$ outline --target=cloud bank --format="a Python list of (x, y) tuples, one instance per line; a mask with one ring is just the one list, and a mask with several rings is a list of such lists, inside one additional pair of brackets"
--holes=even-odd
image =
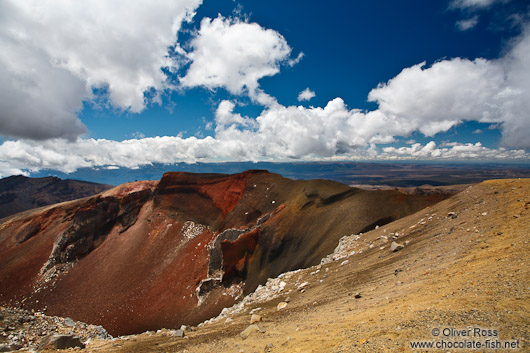
[(183, 21), (190, 19), (202, 0), (162, 0), (153, 2), (147, 0), (131, 1), (105, 1), (31, 0), (23, 1), (8, 0), (0, 2), (0, 93), (0, 134), (22, 138), (43, 139), (58, 137), (73, 139), (87, 130), (75, 115), (82, 109), (83, 101), (91, 99), (93, 87), (107, 90), (110, 103), (118, 109), (139, 112), (145, 108), (144, 92), (151, 89), (160, 90), (165, 88), (166, 77), (161, 68), (176, 69), (176, 64), (168, 54), (168, 48), (176, 43), (178, 31)]
[(490, 149), (485, 147), (479, 142), (474, 144), (468, 143), (464, 144), (460, 143), (449, 143), (442, 146), (438, 147), (434, 141), (431, 141), (424, 145), (417, 143), (412, 144), (408, 147), (384, 147), (380, 157), (381, 159), (414, 160), (421, 159), (425, 160), (432, 159), (463, 160), (461, 159), (478, 160), (492, 160), (499, 159), (503, 160), (518, 159), (527, 159), (530, 155), (522, 150), (508, 150), (504, 148), (496, 149)]
[[(7, 141), (0, 145), (0, 177), (12, 175), (27, 174), (44, 169), (56, 170), (67, 173), (83, 168), (103, 167), (107, 169), (116, 169), (120, 167), (135, 168), (156, 163), (167, 164), (205, 162), (240, 161), (252, 161), (252, 156), (260, 157), (256, 160), (293, 161), (289, 158), (281, 159), (268, 159), (263, 157), (263, 148), (268, 148), (263, 144), (248, 144), (248, 141), (226, 140), (209, 137), (202, 139), (192, 137), (185, 139), (178, 137), (160, 137), (128, 140), (120, 142), (102, 139), (79, 139), (74, 143), (61, 139), (51, 139), (41, 143), (30, 140)], [(420, 159), (453, 160), (491, 160), (530, 159), (530, 154), (522, 150), (490, 149), (483, 146), (479, 143), (473, 144), (452, 143), (437, 147), (436, 142), (432, 141), (424, 145), (415, 143), (407, 147), (386, 147), (379, 153), (375, 154), (369, 149), (352, 149), (348, 155), (349, 160), (416, 160)], [(327, 157), (304, 158), (308, 160), (343, 160), (345, 156), (339, 156), (328, 153)], [(304, 146), (297, 146), (302, 152)], [(306, 144), (310, 151), (312, 147)]]

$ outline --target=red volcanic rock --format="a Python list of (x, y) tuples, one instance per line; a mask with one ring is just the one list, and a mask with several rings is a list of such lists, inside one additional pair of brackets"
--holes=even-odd
[(196, 324), (217, 314), (225, 307), (233, 304), (242, 294), (282, 272), (319, 263), (321, 258), (332, 252), (342, 235), (364, 231), (409, 214), (443, 199), (446, 195), (407, 195), (394, 191), (365, 191), (328, 181), (293, 181), (265, 171), (250, 171), (233, 175), (176, 173), (166, 173), (159, 182), (146, 181), (125, 184), (93, 197), (64, 203), (6, 218), (0, 226), (0, 304), (46, 311), (47, 314), (63, 316), (103, 326), (113, 335), (134, 333), (166, 327), (178, 327), (182, 324)]
[(243, 195), (246, 185), (246, 180), (249, 173), (247, 172), (232, 177), (219, 180), (214, 183), (206, 185), (202, 185), (199, 189), (200, 192), (208, 196), (216, 207), (221, 210), (224, 216), (231, 212), (237, 204)]
[(249, 232), (241, 235), (236, 239), (232, 241), (226, 240), (221, 241), (222, 260), (223, 278), (225, 281), (233, 277), (245, 277), (246, 273), (245, 272), (247, 264), (255, 250), (258, 243), (259, 231), (257, 228)]
[(246, 180), (251, 172), (246, 172), (230, 176), (218, 174), (202, 174), (182, 173), (165, 173), (157, 187), (154, 201), (156, 207), (172, 210), (189, 219), (218, 228), (222, 227), (227, 214), (231, 212), (237, 204), (243, 195), (246, 185)]

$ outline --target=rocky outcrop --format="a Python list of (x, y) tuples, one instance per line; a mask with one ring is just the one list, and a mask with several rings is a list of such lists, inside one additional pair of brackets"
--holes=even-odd
[(104, 198), (100, 197), (96, 197), (90, 201), (87, 205), (78, 210), (73, 217), (72, 224), (63, 232), (57, 235), (48, 261), (43, 267), (41, 274), (58, 264), (72, 262), (85, 255), (93, 248), (99, 237), (106, 236), (117, 220), (119, 205), (119, 201), (115, 198), (108, 197)]
[(80, 341), (79, 337), (71, 335), (54, 335), (47, 338), (39, 348), (42, 349), (50, 349), (59, 350), (71, 348), (79, 348), (84, 349), (86, 345)]
[[(42, 274), (59, 264), (65, 264), (77, 260), (90, 252), (101, 243), (114, 226), (118, 224), (122, 228), (118, 231), (122, 233), (136, 223), (137, 217), (141, 207), (150, 197), (152, 193), (148, 188), (140, 191), (130, 193), (120, 198), (112, 196), (105, 197), (99, 196), (87, 201), (85, 205), (76, 211), (73, 217), (72, 223), (66, 230), (55, 237), (54, 245), (48, 260), (41, 269)], [(35, 224), (29, 229), (40, 229)]]
[(109, 339), (111, 337), (103, 327), (99, 326), (91, 325), (68, 318), (55, 317), (46, 315), (40, 312), (32, 312), (19, 309), (9, 309), (4, 307), (0, 307), (0, 342), (10, 349), (8, 351), (16, 350), (23, 347), (35, 347), (55, 349), (62, 349), (68, 346), (73, 347), (77, 346), (82, 347), (84, 342), (93, 339)]
[(243, 234), (233, 241), (227, 240), (223, 240), (221, 243), (223, 280), (226, 280), (235, 277), (245, 278), (247, 266), (258, 244), (259, 232), (257, 228), (249, 232)]
[(166, 173), (159, 182), (148, 181), (125, 184), (93, 197), (69, 202), (7, 218), (0, 226), (0, 303), (48, 313), (103, 326), (113, 335), (134, 333), (163, 327), (178, 328), (183, 324), (194, 325), (218, 314), (224, 308), (233, 304), (245, 294), (283, 272), (318, 264), (320, 259), (333, 252), (342, 236), (363, 231), (409, 214), (443, 199), (447, 195), (407, 195), (394, 191), (367, 191), (324, 180), (296, 181), (263, 171), (255, 170), (233, 175), (176, 173)]

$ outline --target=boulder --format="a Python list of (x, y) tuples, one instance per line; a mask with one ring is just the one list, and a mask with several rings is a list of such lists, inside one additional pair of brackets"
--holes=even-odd
[(68, 326), (75, 327), (76, 324), (74, 320), (68, 317), (67, 317), (64, 322), (64, 324)]
[(265, 333), (265, 330), (259, 327), (258, 325), (253, 324), (249, 326), (246, 329), (240, 333), (240, 337), (243, 339), (249, 338), (248, 337), (252, 334), (258, 332)]
[(250, 324), (255, 324), (253, 323), (259, 322), (263, 319), (262, 318), (260, 315), (256, 314), (252, 314), (250, 321)]
[(85, 345), (80, 341), (79, 337), (72, 335), (53, 335), (46, 339), (45, 339), (41, 348), (54, 349), (58, 350), (63, 349), (79, 347), (84, 349)]
[(396, 252), (404, 248), (404, 245), (402, 244), (400, 244), (396, 242), (392, 242), (391, 247), (390, 245), (390, 249), (392, 252)]

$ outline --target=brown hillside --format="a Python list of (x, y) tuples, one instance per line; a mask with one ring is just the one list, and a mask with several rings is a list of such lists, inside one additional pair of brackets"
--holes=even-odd
[[(186, 338), (177, 338), (172, 330), (122, 337), (114, 341), (100, 340), (91, 342), (85, 351), (110, 353), (125, 352), (429, 352), (470, 352), (528, 352), (530, 345), (530, 267), (528, 262), (530, 218), (530, 179), (517, 180), (498, 180), (484, 182), (436, 205), (362, 235), (343, 238), (340, 248), (321, 265), (282, 275), (247, 297), (238, 305), (225, 311), (218, 318), (186, 331)], [(442, 342), (449, 343), (498, 341), (515, 348), (485, 349), (411, 349), (412, 341)], [(249, 325), (251, 313), (259, 314), (258, 328), (245, 339), (240, 335)], [(433, 329), (446, 330), (470, 331), (471, 336), (432, 336)], [(390, 251), (392, 240), (405, 245), (401, 251)], [(477, 336), (474, 330), (486, 329), (485, 334), (497, 332), (497, 336)]]
[[(186, 339), (175, 337), (175, 331), (165, 330), (161, 332), (122, 337), (115, 341), (97, 340), (88, 345), (86, 352), (187, 352), (191, 353), (208, 352), (423, 352), (431, 351), (530, 352), (530, 269), (528, 258), (530, 251), (530, 179), (518, 180), (498, 180), (484, 182), (436, 205), (362, 235), (343, 238), (341, 245), (324, 264), (282, 275), (247, 297), (239, 304), (223, 312), (221, 316), (186, 332)], [(513, 348), (487, 349), (411, 349), (411, 342), (421, 340), (441, 344), (442, 338), (446, 343), (498, 341)], [(240, 335), (249, 325), (252, 312), (261, 315), (258, 328), (245, 339)], [(389, 250), (392, 240), (403, 244), (404, 248), (396, 252)], [(471, 336), (462, 336), (452, 332), (469, 331)], [(434, 328), (449, 334), (432, 335)]]
[(31, 178), (20, 175), (0, 179), (0, 219), (14, 214), (20, 212), (57, 203), (91, 196), (111, 188), (113, 186), (76, 180), (65, 180), (55, 177)]
[(194, 325), (218, 314), (222, 309), (235, 303), (243, 293), (249, 293), (269, 278), (286, 271), (318, 264), (321, 258), (333, 251), (342, 235), (366, 231), (417, 211), (446, 197), (442, 195), (408, 195), (395, 191), (367, 191), (324, 180), (294, 181), (263, 171), (251, 171), (235, 175), (168, 173), (158, 182), (140, 182), (125, 184), (96, 196), (13, 216), (0, 225), (0, 304), (35, 310), (103, 326), (113, 335), (139, 332), (184, 324)]

